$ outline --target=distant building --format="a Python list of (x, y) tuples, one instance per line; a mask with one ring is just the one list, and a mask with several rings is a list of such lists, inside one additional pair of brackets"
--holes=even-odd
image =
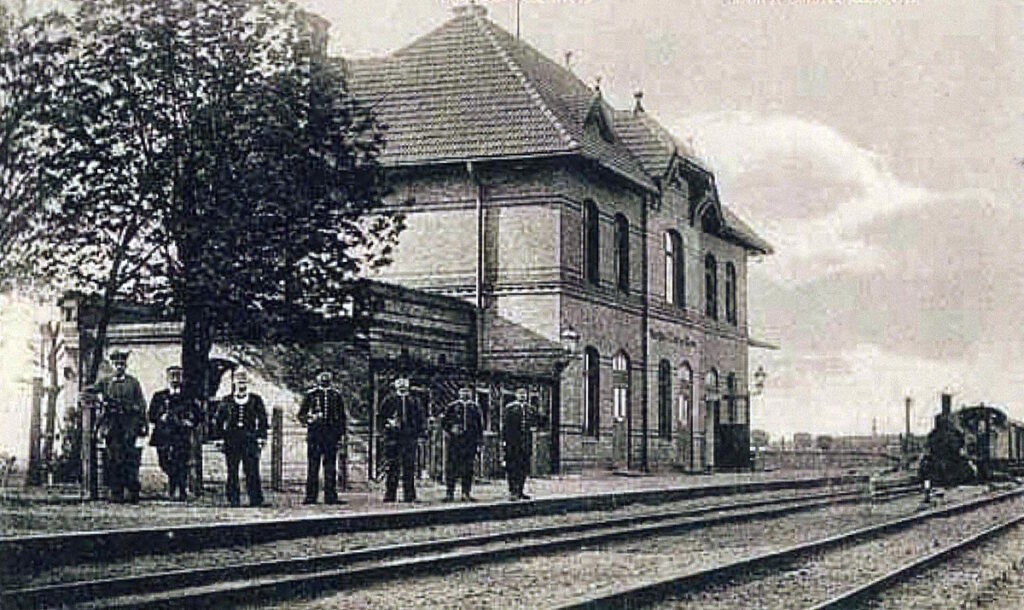
[[(747, 259), (772, 252), (770, 247), (720, 201), (714, 176), (644, 110), (640, 95), (633, 110), (615, 110), (595, 88), (488, 20), (484, 7), (458, 6), (454, 19), (385, 58), (349, 63), (351, 87), (388, 125), (385, 162), (394, 190), (389, 205), (407, 214), (407, 226), (391, 265), (379, 274), (383, 280), (469, 300), (478, 308), (478, 374), (491, 380), (500, 410), (520, 382), (533, 386), (551, 432), (551, 454), (556, 467), (674, 467), (690, 470), (745, 466), (749, 458)], [(563, 339), (579, 335), (579, 353), (565, 361)]]

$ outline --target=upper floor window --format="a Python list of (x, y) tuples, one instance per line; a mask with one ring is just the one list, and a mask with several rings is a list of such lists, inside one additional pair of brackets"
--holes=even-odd
[(584, 276), (586, 281), (594, 285), (598, 285), (600, 281), (599, 272), (599, 258), (600, 254), (599, 245), (600, 224), (597, 206), (593, 201), (588, 200), (584, 202), (583, 219), (584, 267)]
[(630, 361), (628, 355), (624, 352), (619, 352), (613, 359), (613, 380), (614, 402), (614, 417), (620, 421), (626, 419), (629, 411), (630, 377)]
[(736, 295), (737, 291), (736, 270), (733, 262), (727, 262), (726, 267), (725, 301), (726, 317), (727, 321), (733, 325), (738, 325), (737, 314), (737, 300)]
[(615, 249), (616, 271), (616, 284), (618, 289), (624, 292), (629, 292), (629, 223), (625, 216), (621, 214), (616, 214), (615, 219)]
[(587, 347), (584, 352), (584, 402), (583, 421), (584, 435), (597, 438), (599, 434), (600, 388), (600, 376), (599, 365), (600, 357), (596, 348)]
[(713, 254), (708, 253), (705, 258), (705, 285), (706, 307), (706, 315), (712, 319), (718, 320), (717, 291), (717, 263)]
[(681, 307), (685, 306), (685, 264), (682, 240), (678, 232), (671, 230), (665, 233), (665, 297), (667, 302)]

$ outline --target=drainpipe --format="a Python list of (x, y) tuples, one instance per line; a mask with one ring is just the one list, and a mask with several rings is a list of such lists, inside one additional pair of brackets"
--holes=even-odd
[(641, 210), (642, 242), (641, 255), (642, 259), (641, 284), (642, 288), (641, 347), (643, 377), (641, 403), (642, 411), (641, 415), (642, 433), (641, 469), (644, 473), (649, 471), (648, 449), (649, 441), (649, 400), (648, 341), (649, 327), (648, 242), (647, 228), (648, 220), (648, 195), (641, 195)]
[(475, 288), (474, 299), (476, 310), (476, 360), (475, 367), (478, 372), (482, 367), (482, 360), (484, 312), (483, 290), (485, 259), (485, 245), (483, 208), (484, 188), (479, 176), (474, 167), (472, 161), (466, 161), (467, 172), (476, 189), (475, 203), (476, 207), (476, 243), (477, 253), (475, 273)]

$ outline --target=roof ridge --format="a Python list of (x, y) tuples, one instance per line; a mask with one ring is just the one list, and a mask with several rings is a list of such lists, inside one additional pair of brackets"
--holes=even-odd
[(542, 95), (526, 76), (524, 71), (508, 51), (500, 43), (489, 27), (489, 21), (483, 15), (475, 14), (472, 17), (476, 25), (480, 26), (482, 32), (502, 60), (521, 84), (530, 99), (557, 131), (567, 145), (572, 148), (580, 148), (581, 144), (575, 140), (567, 128), (562, 123), (554, 112), (545, 102)]

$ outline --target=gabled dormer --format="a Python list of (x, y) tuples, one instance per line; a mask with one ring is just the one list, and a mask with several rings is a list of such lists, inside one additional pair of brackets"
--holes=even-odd
[(584, 124), (584, 129), (596, 129), (602, 139), (611, 145), (617, 141), (612, 124), (612, 120), (606, 108), (599, 89), (598, 89), (590, 105)]

